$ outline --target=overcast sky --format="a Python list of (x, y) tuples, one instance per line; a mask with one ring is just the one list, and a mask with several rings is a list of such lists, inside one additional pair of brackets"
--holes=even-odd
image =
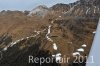
[(3, 10), (31, 10), (37, 6), (40, 5), (45, 5), (49, 7), (55, 4), (59, 3), (63, 3), (67, 4), (68, 3), (74, 2), (77, 0), (0, 0), (0, 11)]

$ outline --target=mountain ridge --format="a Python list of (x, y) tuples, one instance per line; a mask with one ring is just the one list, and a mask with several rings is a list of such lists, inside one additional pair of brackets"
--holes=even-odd
[[(2, 53), (2, 58), (0, 58), (0, 66), (40, 66), (39, 64), (32, 63), (28, 63), (28, 59), (30, 55), (41, 58), (41, 57), (45, 58), (47, 57), (54, 58), (54, 61), (58, 61), (62, 59), (59, 59), (64, 57), (64, 55), (71, 57), (69, 63), (62, 64), (58, 63), (49, 63), (51, 64), (45, 63), (41, 65), (42, 66), (81, 66), (85, 66), (86, 59), (82, 60), (85, 62), (81, 63), (73, 63), (74, 58), (72, 57), (75, 56), (80, 56), (80, 55), (84, 56), (88, 56), (93, 40), (93, 38), (96, 32), (96, 29), (100, 15), (97, 9), (100, 8), (97, 4), (97, 6), (95, 9), (94, 5), (90, 5), (92, 4), (87, 5), (86, 3), (84, 4), (83, 5), (83, 0), (82, 1), (81, 3), (78, 1), (74, 3), (67, 5), (69, 4), (57, 4), (49, 8), (48, 8), (44, 6), (43, 7), (41, 6), (35, 8), (36, 12), (35, 11), (31, 16), (28, 14), (29, 12), (26, 14), (22, 12), (16, 12), (8, 11), (7, 13), (3, 12), (5, 14), (0, 13), (0, 30), (1, 28), (0, 37), (0, 56)], [(96, 1), (98, 0), (93, 0), (93, 2)], [(36, 10), (38, 9), (39, 7), (39, 10)], [(88, 6), (89, 8), (86, 7)], [(42, 8), (43, 10), (40, 9)], [(32, 10), (34, 11), (34, 9)], [(46, 9), (46, 13), (45, 11)], [(95, 11), (96, 9), (96, 13)], [(87, 15), (86, 13), (87, 11)], [(51, 10), (48, 10), (49, 9)], [(41, 18), (42, 17), (44, 18)]]

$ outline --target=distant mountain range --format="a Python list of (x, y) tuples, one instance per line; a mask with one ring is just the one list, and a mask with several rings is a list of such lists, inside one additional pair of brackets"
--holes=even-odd
[(82, 16), (89, 16), (87, 17), (92, 16), (90, 17), (94, 16), (95, 17), (100, 15), (100, 4), (99, 6), (100, 1), (98, 0), (80, 0), (78, 1), (73, 3), (67, 4), (61, 4), (63, 3), (57, 4), (49, 8), (45, 6), (41, 6), (43, 5), (37, 7), (31, 11), (29, 15), (34, 14), (38, 15), (39, 17), (39, 15), (42, 16), (43, 14), (43, 16), (47, 14), (49, 12), (53, 10), (53, 11), (57, 11), (62, 12), (65, 14), (69, 15)]

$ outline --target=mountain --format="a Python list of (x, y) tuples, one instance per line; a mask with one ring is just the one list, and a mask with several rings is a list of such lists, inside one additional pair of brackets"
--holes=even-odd
[(92, 0), (94, 1), (88, 0), (89, 1), (85, 0), (80, 0), (80, 1), (75, 4), (75, 5), (71, 7), (68, 13), (73, 14), (71, 15), (76, 15), (77, 17), (77, 15), (81, 16), (94, 17), (98, 17), (100, 14), (100, 9), (99, 11), (100, 7), (98, 3), (97, 4), (95, 3), (99, 1), (97, 0)]
[[(100, 15), (99, 10), (100, 6), (99, 5), (99, 0), (78, 0), (78, 1), (73, 3), (67, 4), (56, 4), (53, 6), (49, 8), (48, 8), (45, 6), (41, 6), (41, 5), (37, 7), (30, 12), (30, 11), (21, 12), (17, 11), (11, 11), (5, 12), (7, 11), (2, 11), (0, 14), (0, 66), (85, 66), (86, 62), (86, 56), (88, 56), (93, 40), (93, 38), (96, 32), (96, 29)], [(53, 58), (53, 64), (52, 62), (48, 63), (45, 62), (42, 64), (41, 65), (37, 63), (29, 63), (29, 56), (31, 56), (41, 58)], [(61, 58), (65, 58), (65, 56), (70, 57), (69, 62), (67, 63), (57, 63), (55, 62), (61, 60)], [(75, 61), (79, 63), (73, 63), (73, 62), (75, 59), (74, 55), (75, 56), (79, 57), (81, 55), (85, 58), (83, 59), (79, 59), (83, 61), (84, 62), (80, 63), (77, 60)], [(43, 17), (43, 18), (40, 17), (44, 16)], [(40, 60), (39, 58), (38, 62)]]
[(35, 15), (39, 16), (43, 16), (47, 14), (49, 10), (48, 7), (45, 6), (45, 5), (41, 5), (37, 7), (31, 11), (28, 15), (29, 16)]
[[(99, 4), (100, 1), (99, 0), (93, 0), (93, 1), (92, 0), (78, 0), (77, 2), (74, 3), (70, 3), (70, 4), (57, 4), (52, 7), (51, 7), (53, 10), (59, 11), (60, 10), (61, 12), (64, 12), (64, 14), (66, 14), (66, 15), (73, 15), (73, 16), (87, 16), (87, 17), (95, 17), (100, 15), (100, 5)], [(62, 11), (61, 10), (62, 10)]]
[(100, 1), (98, 0), (79, 0), (73, 3), (65, 4), (61, 3), (54, 5), (53, 6), (49, 8), (44, 5), (41, 5), (32, 10), (28, 15), (29, 16), (35, 15), (40, 16), (44, 16), (51, 12), (57, 13), (57, 11), (59, 15), (59, 13), (63, 13), (65, 15), (81, 16), (85, 17), (83, 16), (91, 17), (95, 17), (100, 15), (100, 4), (99, 6)]

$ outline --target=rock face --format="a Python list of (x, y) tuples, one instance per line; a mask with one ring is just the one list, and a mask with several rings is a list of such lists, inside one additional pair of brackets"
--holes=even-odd
[(100, 1), (98, 0), (79, 0), (73, 3), (68, 4), (64, 4), (60, 3), (55, 5), (50, 8), (47, 7), (42, 5), (37, 7), (31, 11), (28, 15), (31, 16), (33, 15), (31, 14), (39, 16), (43, 16), (48, 15), (46, 14), (51, 12), (49, 11), (59, 12), (67, 15), (80, 16), (94, 17), (98, 16), (97, 17), (100, 15), (100, 4), (99, 6)]
[[(93, 39), (96, 29), (98, 22), (98, 18), (100, 17), (100, 13), (99, 9), (100, 7), (99, 3), (100, 1), (98, 0), (80, 0), (76, 2), (69, 4), (57, 4), (51, 7), (52, 8), (48, 8), (45, 6), (40, 6), (34, 9), (29, 13), (29, 12), (24, 13), (20, 12), (18, 13), (11, 11), (7, 12), (7, 13), (4, 11), (0, 13), (0, 55), (0, 66), (85, 66), (86, 58), (79, 60), (83, 60), (83, 63), (73, 63), (74, 60), (73, 56), (77, 56), (81, 55), (84, 56), (88, 56), (92, 43)], [(29, 56), (31, 56), (41, 58), (45, 58), (50, 57), (48, 58), (53, 58), (54, 62), (47, 63), (45, 62), (42, 64), (41, 65), (36, 63), (29, 63)], [(56, 63), (56, 61), (60, 61), (65, 55), (72, 58), (69, 61), (69, 63), (65, 63), (59, 64), (61, 63)], [(43, 16), (43, 18), (39, 17), (38, 16)], [(27, 15), (28, 13), (28, 17)], [(35, 14), (36, 16), (34, 16)], [(30, 16), (32, 17), (29, 17)]]
[(43, 16), (47, 14), (49, 9), (47, 9), (49, 8), (43, 5), (41, 5), (37, 7), (31, 11), (28, 15), (30, 16), (35, 15), (39, 16)]
[(57, 4), (51, 7), (52, 10), (56, 11), (60, 11), (65, 12), (63, 11), (68, 11), (70, 7), (68, 6), (70, 5), (64, 4), (60, 3), (62, 4)]
[(66, 4), (58, 4), (53, 6), (52, 9), (57, 10), (55, 11), (60, 11), (65, 12), (65, 14), (69, 15), (78, 16), (82, 16), (95, 17), (97, 16), (97, 18), (100, 14), (100, 4), (99, 6), (100, 1), (98, 0), (92, 0), (94, 1), (90, 0), (80, 0), (74, 3)]
[[(94, 17), (100, 15), (100, 11), (99, 8), (100, 10), (100, 5), (98, 4), (95, 3), (97, 2), (99, 0), (92, 0), (94, 1), (88, 0), (89, 1), (81, 0), (78, 2), (72, 7), (71, 8), (69, 12), (72, 12), (70, 13), (77, 16), (78, 15), (85, 16), (83, 15), (88, 16)], [(96, 2), (95, 2), (95, 1), (96, 1)]]

